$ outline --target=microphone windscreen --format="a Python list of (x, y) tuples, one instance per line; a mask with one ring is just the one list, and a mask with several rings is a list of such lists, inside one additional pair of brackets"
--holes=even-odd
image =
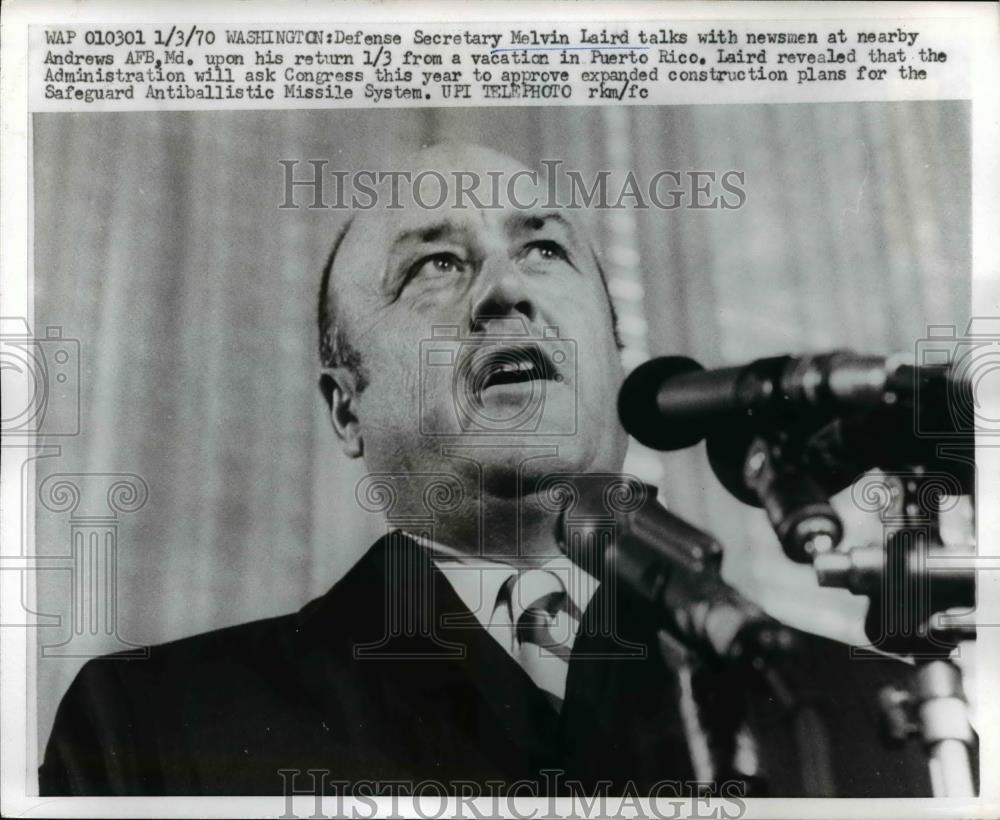
[(618, 409), (619, 417), (627, 432), (643, 445), (658, 450), (676, 450), (695, 445), (703, 439), (703, 432), (697, 429), (693, 430), (684, 425), (670, 425), (665, 423), (658, 402), (659, 393), (664, 383), (675, 377), (705, 370), (702, 366), (692, 359), (680, 356), (667, 356), (649, 360), (633, 370), (625, 380), (618, 396)]

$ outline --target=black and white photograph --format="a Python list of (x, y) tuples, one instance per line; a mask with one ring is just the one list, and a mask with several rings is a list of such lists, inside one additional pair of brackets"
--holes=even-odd
[[(497, 40), (434, 23), (396, 40), (387, 26), (308, 25), (293, 68), (256, 23), (139, 29), (81, 35), (35, 26), (51, 105), (27, 113), (28, 311), (3, 310), (4, 474), (20, 543), (4, 542), (4, 633), (28, 640), (24, 765), (29, 793), (73, 817), (71, 798), (145, 798), (131, 810), (162, 816), (161, 797), (257, 797), (270, 816), (401, 816), (422, 800), (420, 816), (463, 816), (463, 799), (510, 816), (515, 798), (537, 799), (541, 816), (675, 817), (711, 805), (714, 817), (754, 817), (763, 798), (985, 798), (990, 663), (981, 644), (983, 479), (979, 447), (998, 427), (986, 399), (1000, 345), (1000, 318), (974, 295), (978, 141), (971, 98), (712, 101), (711, 90), (757, 70), (801, 87), (804, 72), (934, 71), (925, 25), (812, 23), (844, 56), (835, 67), (776, 59), (798, 47), (718, 25), (719, 53), (738, 53), (741, 65), (692, 69), (669, 21), (584, 27), (496, 24)], [(687, 89), (706, 71), (705, 99), (652, 104), (641, 93), (668, 76)], [(462, 73), (422, 55), (419, 47), (480, 49), (491, 58)], [(83, 59), (101, 48), (187, 63), (109, 68)], [(210, 78), (188, 67), (214, 31), (254, 59), (209, 54)], [(460, 104), (462, 81), (492, 73), (503, 90)], [(554, 69), (591, 64), (591, 101)], [(272, 78), (286, 100), (264, 109), (225, 96), (264, 94)], [(167, 101), (129, 108), (133, 92), (145, 82)], [(812, 801), (817, 816), (844, 816), (849, 809)], [(373, 76), (376, 91), (338, 98)]]

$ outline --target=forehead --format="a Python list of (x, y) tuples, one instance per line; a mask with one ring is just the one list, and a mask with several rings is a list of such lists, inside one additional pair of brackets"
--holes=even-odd
[(374, 187), (379, 195), (374, 206), (358, 212), (339, 252), (332, 278), (343, 286), (375, 284), (395, 249), (443, 240), (467, 240), (482, 243), (533, 231), (561, 231), (569, 241), (584, 241), (586, 231), (573, 210), (551, 207), (546, 179), (509, 157), (475, 147), (426, 151), (390, 170), (407, 173), (408, 177), (386, 175)]
[(558, 208), (505, 206), (487, 209), (445, 207), (432, 209), (413, 207), (379, 213), (367, 214), (356, 221), (351, 242), (344, 242), (349, 253), (353, 244), (357, 252), (363, 252), (370, 259), (383, 258), (406, 247), (445, 241), (467, 242), (482, 247), (494, 241), (517, 237), (523, 234), (552, 230), (561, 232), (567, 240), (575, 241), (584, 236), (572, 212)]

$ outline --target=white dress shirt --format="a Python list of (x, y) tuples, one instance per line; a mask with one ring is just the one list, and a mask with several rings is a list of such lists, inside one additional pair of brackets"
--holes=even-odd
[[(517, 644), (513, 627), (514, 618), (509, 607), (498, 607), (497, 603), (502, 587), (525, 568), (465, 554), (453, 548), (422, 537), (406, 533), (430, 551), (435, 564), (448, 581), (464, 604), (488, 633), (492, 635), (511, 656), (517, 659)], [(565, 556), (559, 555), (541, 565), (530, 567), (551, 572), (559, 578), (576, 610), (582, 615), (600, 583)], [(572, 631), (565, 645), (570, 648), (580, 627), (577, 619), (570, 619), (568, 628)]]

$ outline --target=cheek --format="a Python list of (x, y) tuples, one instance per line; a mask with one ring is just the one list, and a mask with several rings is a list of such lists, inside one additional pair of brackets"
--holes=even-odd
[(602, 292), (599, 296), (585, 300), (581, 299), (577, 305), (571, 306), (565, 315), (573, 317), (571, 329), (577, 345), (581, 369), (587, 369), (608, 381), (620, 381), (623, 377), (620, 353), (615, 342), (614, 326), (608, 303)]
[(403, 342), (397, 338), (388, 336), (377, 340), (371, 337), (361, 351), (369, 386), (364, 395), (367, 411), (372, 417), (387, 418), (399, 418), (411, 402), (411, 397), (416, 397), (418, 368), (417, 347)]
[(567, 283), (552, 294), (555, 301), (551, 303), (560, 311), (560, 315), (584, 333), (587, 340), (596, 343), (602, 333), (612, 337), (612, 322), (609, 298), (596, 274), (589, 276), (578, 274), (574, 280)]
[(624, 378), (624, 371), (617, 348), (610, 335), (610, 322), (606, 341), (592, 343), (588, 349), (581, 351), (581, 366), (584, 370), (581, 379), (579, 394), (580, 402), (588, 407), (591, 413), (607, 418), (609, 422), (617, 420), (617, 396)]
[(397, 336), (391, 342), (386, 340), (373, 347), (369, 359), (372, 365), (368, 372), (370, 386), (364, 397), (366, 401), (365, 412), (370, 423), (376, 423), (394, 438), (413, 439), (425, 426), (435, 430), (443, 423), (440, 418), (450, 418), (454, 392), (453, 385), (454, 367), (442, 365), (434, 354), (442, 345), (415, 333), (411, 339), (404, 340)]

